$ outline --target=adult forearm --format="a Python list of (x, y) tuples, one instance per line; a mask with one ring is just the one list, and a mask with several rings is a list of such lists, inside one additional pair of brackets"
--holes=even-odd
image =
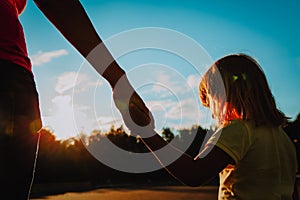
[(43, 13), (64, 36), (81, 54), (85, 57), (98, 45), (102, 42), (99, 36), (95, 30), (87, 14), (81, 4), (78, 0), (33, 0), (36, 4)]
[(103, 44), (101, 39), (95, 29), (80, 1), (76, 0), (33, 0), (36, 4), (43, 13), (51, 22), (61, 33), (79, 52), (83, 56), (84, 56), (87, 60), (110, 84), (113, 88), (116, 83), (125, 73), (120, 67), (104, 44)]
[[(113, 90), (113, 97), (116, 104), (122, 115), (125, 122), (129, 129), (135, 131), (136, 129), (135, 123), (139, 125), (145, 125), (150, 124), (154, 126), (154, 122), (148, 109), (138, 94), (134, 90), (126, 76), (124, 71), (115, 60), (100, 38), (82, 5), (79, 0), (34, 0), (35, 3), (44, 14), (71, 44), (80, 52), (99, 74), (103, 76), (110, 84)], [(133, 118), (134, 123), (131, 123), (131, 118)], [(129, 117), (128, 110), (130, 110), (130, 115)]]

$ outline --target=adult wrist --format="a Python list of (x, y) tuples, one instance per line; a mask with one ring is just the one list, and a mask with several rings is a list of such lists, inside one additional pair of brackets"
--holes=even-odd
[[(113, 89), (114, 89), (119, 80), (124, 76), (126, 76), (126, 75), (125, 71), (121, 68), (119, 66), (116, 62), (117, 61), (113, 61), (113, 63), (108, 67), (106, 69), (103, 73), (102, 75), (109, 83)], [(126, 78), (127, 80), (127, 77)]]

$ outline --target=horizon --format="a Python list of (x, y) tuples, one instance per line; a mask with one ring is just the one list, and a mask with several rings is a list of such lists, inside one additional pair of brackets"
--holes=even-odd
[[(121, 0), (115, 1), (102, 0), (97, 2), (93, 1), (83, 0), (81, 2), (99, 34), (104, 41), (114, 40), (129, 31), (140, 29), (148, 30), (149, 27), (167, 30), (171, 34), (184, 36), (185, 41), (194, 41), (206, 55), (207, 60), (199, 62), (203, 66), (225, 55), (241, 52), (254, 57), (261, 65), (267, 77), (269, 85), (277, 103), (278, 108), (294, 120), (300, 111), (300, 91), (298, 82), (300, 77), (300, 42), (298, 38), (300, 31), (299, 12), (300, 2), (295, 0), (285, 4), (254, 1), (251, 4), (239, 1), (228, 3), (220, 1), (205, 2), (193, 1), (130, 1)], [(64, 139), (77, 135), (80, 131), (87, 132), (98, 128), (108, 129), (113, 122), (117, 126), (123, 124), (121, 117), (112, 104), (111, 95), (111, 90), (106, 81), (97, 74), (90, 67), (85, 65), (84, 59), (61, 35), (45, 18), (32, 1), (29, 1), (26, 9), (20, 19), (23, 25), (26, 38), (28, 51), (33, 64), (33, 70), (39, 94), (43, 124), (55, 132), (57, 138)], [(201, 106), (197, 96), (197, 88), (202, 71), (186, 60), (169, 52), (158, 49), (144, 49), (132, 51), (128, 52), (116, 60), (127, 73), (131, 81), (154, 114), (156, 121), (157, 130), (167, 127), (174, 128), (187, 127), (199, 122), (199, 126), (207, 127), (213, 122), (209, 111)], [(147, 35), (136, 35), (129, 40), (130, 44)], [(195, 61), (199, 55), (192, 51), (187, 51)], [(175, 46), (180, 45), (188, 50), (190, 46), (186, 47), (178, 41), (174, 39)], [(163, 34), (148, 40), (155, 43)], [(114, 54), (118, 49), (112, 45), (108, 47)], [(128, 47), (126, 41), (120, 40), (118, 44)]]

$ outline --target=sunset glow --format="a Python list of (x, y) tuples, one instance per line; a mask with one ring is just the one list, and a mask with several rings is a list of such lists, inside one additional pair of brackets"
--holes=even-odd
[[(266, 5), (269, 9), (265, 10), (264, 2), (257, 2), (247, 3), (247, 11), (245, 11), (245, 3), (240, 1), (230, 4), (221, 1), (201, 3), (197, 1), (95, 1), (81, 0), (101, 37), (105, 40), (124, 32), (134, 29), (141, 29), (147, 27), (158, 27), (178, 32), (185, 35), (204, 48), (210, 57), (215, 60), (227, 54), (242, 52), (254, 57), (260, 62), (265, 72), (272, 91), (280, 109), (294, 120), (300, 110), (298, 81), (300, 77), (300, 46), (298, 37), (300, 33), (299, 18), (299, 1), (292, 1), (287, 4), (274, 3)], [(107, 122), (118, 125), (122, 124), (119, 114), (115, 109), (111, 100), (111, 89), (103, 79), (93, 71), (80, 71), (84, 60), (78, 53), (45, 18), (37, 8), (32, 1), (28, 1), (27, 8), (20, 18), (25, 31), (29, 54), (32, 60), (35, 77), (40, 98), (41, 111), (44, 125), (53, 130), (59, 139), (75, 136), (82, 131), (88, 133), (95, 129), (106, 129), (110, 126)], [(198, 85), (202, 75), (196, 73), (191, 63), (180, 55), (157, 49), (147, 48), (129, 52), (116, 60), (128, 74), (132, 82), (148, 105), (153, 106), (153, 110), (157, 123), (158, 130), (165, 126), (175, 128), (191, 126), (195, 123), (195, 116), (200, 118), (201, 123), (204, 127), (211, 123), (207, 109), (201, 107), (198, 98)], [(197, 53), (185, 48), (186, 43), (181, 40), (172, 39), (174, 45), (180, 46), (185, 52), (189, 52), (194, 59), (202, 60), (201, 56)], [(137, 43), (141, 39), (138, 35), (130, 39), (118, 41), (118, 46), (124, 48)], [(164, 44), (167, 40), (158, 43), (153, 33), (148, 39), (149, 44)], [(283, 16), (278, 10), (286, 11)], [(191, 90), (195, 95), (189, 96)], [(198, 117), (196, 110), (200, 112)]]

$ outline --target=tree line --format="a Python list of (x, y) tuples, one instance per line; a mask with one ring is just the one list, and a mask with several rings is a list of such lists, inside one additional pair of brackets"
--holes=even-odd
[[(147, 183), (160, 184), (177, 184), (178, 182), (163, 169), (152, 172), (144, 173), (128, 173), (116, 170), (100, 162), (87, 150), (86, 145), (103, 145), (104, 137), (109, 139), (115, 145), (129, 152), (141, 153), (149, 151), (145, 145), (136, 137), (132, 136), (126, 132), (122, 126), (117, 128), (112, 126), (109, 132), (104, 133), (99, 130), (95, 130), (89, 135), (80, 134), (80, 137), (75, 137), (64, 140), (57, 140), (53, 132), (48, 129), (43, 129), (41, 132), (39, 151), (36, 168), (35, 183), (75, 182), (90, 182), (96, 185), (120, 184), (124, 183), (139, 184)], [(182, 150), (193, 157), (198, 154), (203, 144), (213, 131), (210, 129), (205, 129), (200, 126), (196, 125), (188, 129), (184, 129), (178, 130), (176, 135), (170, 128), (164, 128), (160, 134), (166, 141), (171, 142), (175, 146), (179, 148), (185, 147), (184, 143), (188, 141), (192, 141), (188, 148)], [(297, 151), (298, 163), (300, 160), (300, 120), (298, 115), (297, 119), (284, 128), (295, 145)], [(207, 184), (214, 184), (218, 182), (217, 178)]]
[[(99, 130), (94, 130), (89, 136), (82, 134), (78, 137), (73, 137), (66, 140), (57, 140), (54, 133), (48, 129), (42, 129), (41, 134), (36, 170), (35, 183), (62, 182), (89, 181), (96, 184), (116, 184), (130, 181), (131, 182), (149, 183), (156, 182), (167, 182), (171, 183), (176, 181), (167, 173), (163, 169), (152, 172), (144, 173), (129, 173), (123, 172), (113, 169), (97, 160), (87, 149), (85, 145), (105, 145), (104, 141), (104, 137), (110, 140), (115, 145), (129, 152), (140, 153), (148, 152), (148, 150), (144, 144), (136, 137), (134, 137), (127, 133), (122, 126), (117, 128), (116, 129), (113, 125), (108, 133), (104, 133)], [(198, 126), (193, 126), (189, 129), (183, 129), (178, 131), (178, 134), (174, 134), (170, 128), (164, 128), (161, 134), (164, 139), (169, 142), (173, 141), (172, 143), (179, 148), (184, 148), (181, 144), (189, 141), (193, 141), (189, 147), (183, 150), (192, 156), (196, 156), (208, 132), (208, 130)]]

